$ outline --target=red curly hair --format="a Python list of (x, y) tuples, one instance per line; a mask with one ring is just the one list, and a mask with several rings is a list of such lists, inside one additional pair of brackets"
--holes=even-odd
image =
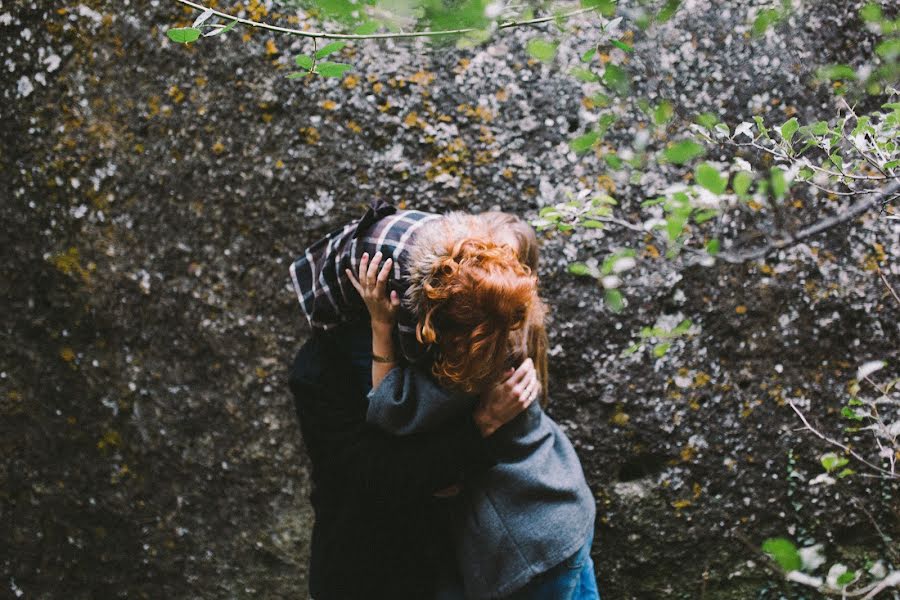
[(499, 380), (502, 373), (510, 366), (518, 365), (527, 355), (533, 357), (542, 382), (546, 386), (546, 335), (544, 325), (546, 309), (537, 292), (537, 278), (511, 247), (475, 238), (466, 238), (456, 242), (448, 254), (437, 261), (424, 287), (424, 303), (417, 329), (418, 340), (437, 349), (432, 372), (443, 385), (461, 389), (468, 393), (476, 393)]

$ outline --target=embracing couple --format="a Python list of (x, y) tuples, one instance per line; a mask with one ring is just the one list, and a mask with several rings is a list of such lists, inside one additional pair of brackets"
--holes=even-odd
[(596, 507), (570, 440), (542, 410), (547, 401), (545, 307), (537, 291), (538, 248), (534, 230), (517, 216), (499, 212), (438, 215), (376, 203), (362, 217), (314, 244), (291, 267), (292, 284), (314, 333), (295, 358), (290, 381), (311, 466), (315, 520), (312, 536), (309, 581), (312, 600), (403, 599), (494, 599), (599, 600), (590, 553)]

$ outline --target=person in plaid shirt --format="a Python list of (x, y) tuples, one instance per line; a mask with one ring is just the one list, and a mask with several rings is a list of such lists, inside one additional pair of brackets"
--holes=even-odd
[[(517, 250), (521, 262), (537, 272), (537, 245), (532, 228), (514, 215), (493, 211), (474, 216), (455, 213), (446, 216), (414, 210), (401, 210), (381, 200), (373, 203), (362, 218), (351, 222), (314, 243), (290, 267), (291, 280), (304, 315), (313, 330), (328, 331), (342, 324), (368, 324), (369, 315), (365, 305), (346, 274), (347, 270), (356, 273), (364, 254), (370, 259), (380, 252), (382, 263), (391, 262), (387, 291), (401, 301), (395, 333), (397, 345), (405, 362), (409, 364), (423, 364), (433, 359), (427, 345), (418, 340), (417, 329), (421, 316), (422, 290), (440, 253), (434, 246), (446, 245), (446, 234), (460, 238), (475, 235), (490, 235), (498, 243), (508, 244)], [(357, 334), (346, 340), (350, 354), (358, 368), (359, 385), (366, 391), (371, 388), (369, 365), (371, 360), (370, 332), (367, 327), (360, 327)], [(534, 357), (541, 382), (546, 382), (546, 358)]]

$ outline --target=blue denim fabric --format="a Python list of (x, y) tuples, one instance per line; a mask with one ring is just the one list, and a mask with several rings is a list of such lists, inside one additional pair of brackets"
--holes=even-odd
[(576, 553), (555, 567), (537, 577), (521, 589), (509, 596), (505, 600), (600, 600), (599, 592), (597, 588), (593, 562), (590, 554), (593, 539), (589, 539), (585, 545)]

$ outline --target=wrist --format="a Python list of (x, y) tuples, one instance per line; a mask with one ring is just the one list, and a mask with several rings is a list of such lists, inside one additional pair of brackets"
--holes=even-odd
[(395, 323), (391, 321), (373, 320), (371, 322), (371, 326), (373, 333), (382, 335), (386, 335), (390, 336)]
[(483, 438), (489, 437), (499, 428), (500, 424), (484, 409), (480, 405), (473, 411), (473, 420), (480, 433)]

